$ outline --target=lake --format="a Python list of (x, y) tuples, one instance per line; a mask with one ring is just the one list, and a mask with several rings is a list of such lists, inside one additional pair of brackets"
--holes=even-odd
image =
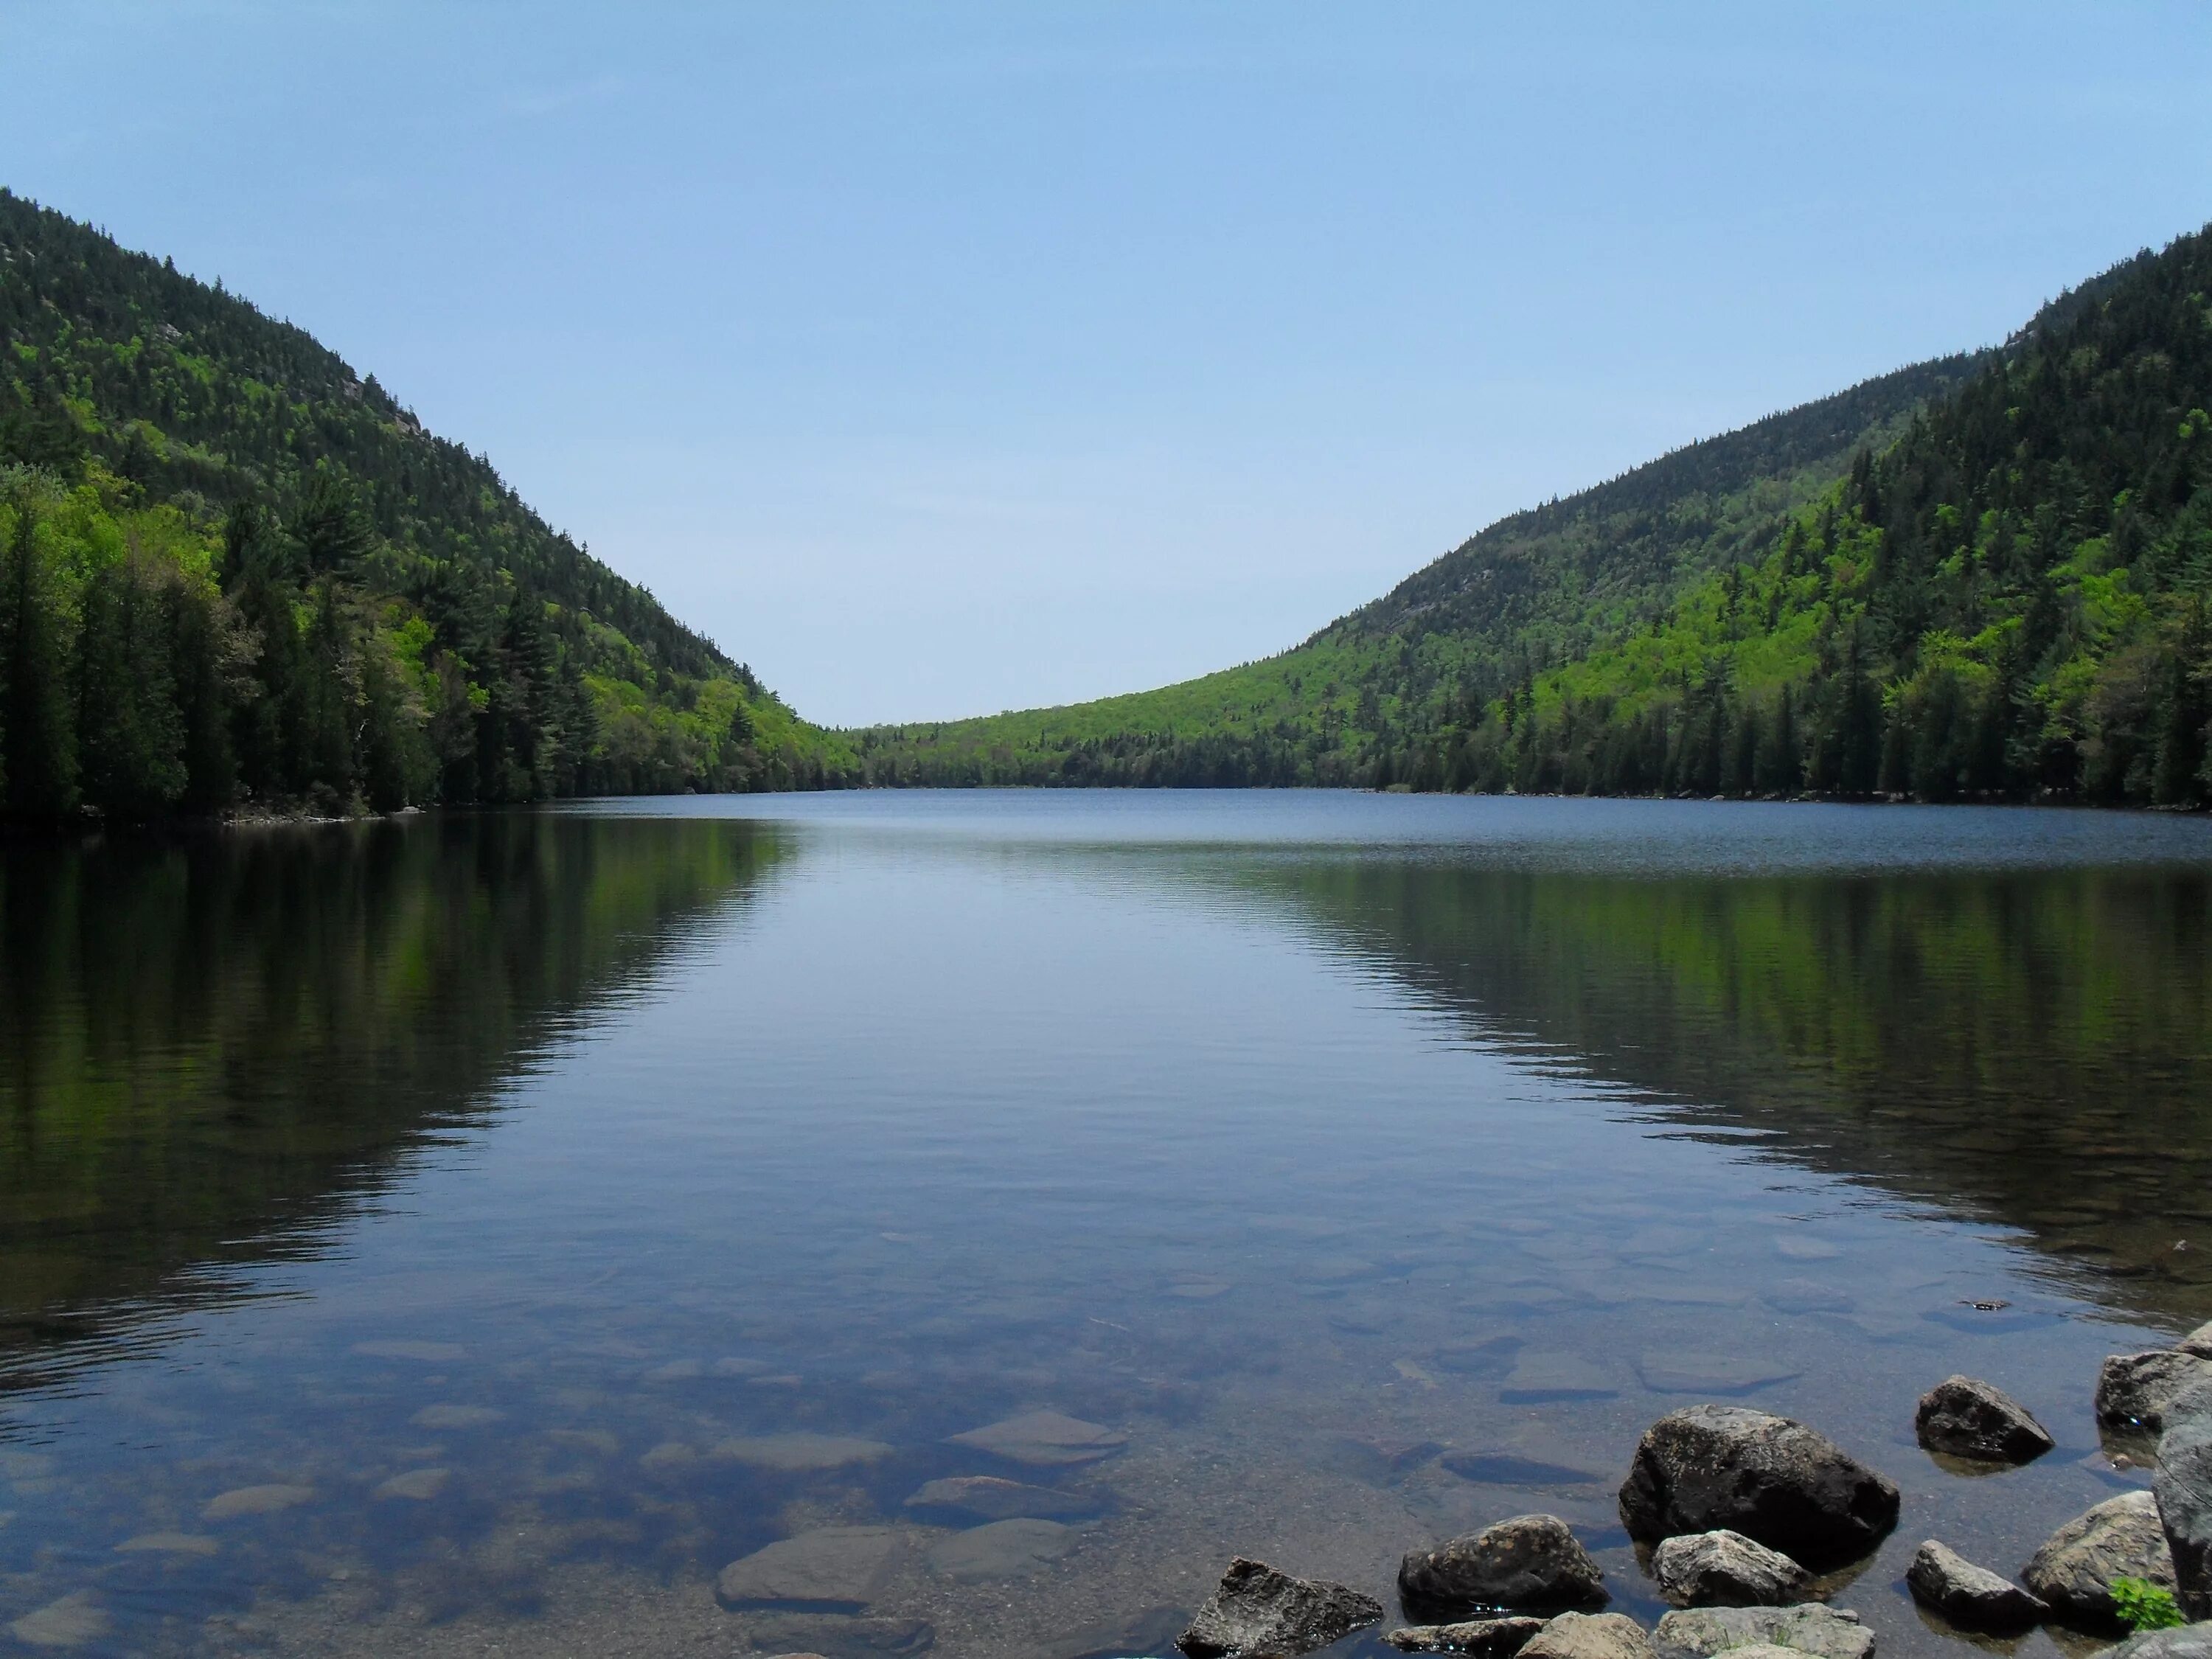
[[(1274, 793), (915, 793), (603, 801), (556, 810), (0, 849), (0, 1634), (27, 1650), (123, 1654), (918, 1653), (994, 1659), (1159, 1653), (1235, 1553), (1391, 1595), (1401, 1553), (1517, 1512), (1551, 1511), (1578, 1528), (1625, 1612), (1661, 1612), (1613, 1504), (1638, 1433), (1668, 1409), (1720, 1398), (1800, 1417), (1899, 1482), (1905, 1519), (1880, 1553), (1835, 1590), (1893, 1655), (1964, 1651), (1916, 1613), (1899, 1581), (1924, 1536), (2007, 1573), (2082, 1508), (2147, 1481), (2091, 1418), (2097, 1363), (2212, 1318), (2212, 822), (2090, 812)], [(1916, 1398), (1954, 1370), (1991, 1379), (2032, 1407), (2061, 1443), (2027, 1469), (1970, 1480), (1913, 1443)], [(795, 1537), (799, 1601), (715, 1596), (723, 1568)], [(2023, 1653), (2094, 1644), (2038, 1632)]]

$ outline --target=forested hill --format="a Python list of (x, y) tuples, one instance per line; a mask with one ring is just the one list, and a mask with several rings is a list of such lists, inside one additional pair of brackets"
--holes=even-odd
[(109, 816), (516, 801), (581, 793), (824, 787), (855, 778), (855, 757), (843, 740), (803, 723), (750, 673), (526, 506), (485, 459), (429, 433), (372, 376), (362, 378), (303, 331), (32, 202), (0, 190), (0, 810), (15, 819), (63, 819), (88, 808)]
[(1651, 461), (1601, 485), (1498, 521), (1374, 601), (1282, 655), (1176, 686), (1075, 706), (860, 733), (872, 780), (898, 782), (1368, 785), (1398, 767), (1390, 757), (1439, 744), (1508, 690), (1664, 616), (1672, 602), (1709, 572), (1735, 565), (1771, 541), (1791, 516), (1840, 479), (1856, 450), (1892, 441), (1917, 407), (1960, 385), (1984, 360), (1966, 354), (1908, 368)]
[(1996, 351), (1868, 383), (1859, 435), (1838, 449), (1812, 420), (1801, 443), (1770, 439), (1824, 405), (1784, 416), (1495, 527), (1379, 601), (1284, 656), (1159, 692), (957, 726), (863, 734), (872, 775), (951, 781), (1311, 782), (1526, 792), (2052, 799), (2202, 806), (2212, 788), (2207, 748), (2212, 683), (2212, 235), (2197, 234), (2127, 261), (2048, 307)]

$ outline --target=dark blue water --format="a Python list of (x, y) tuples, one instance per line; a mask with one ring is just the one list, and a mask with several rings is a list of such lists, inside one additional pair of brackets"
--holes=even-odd
[[(1, 854), (0, 1631), (78, 1652), (475, 1653), (915, 1650), (1007, 1656), (1148, 1648), (1238, 1553), (1387, 1593), (1401, 1552), (1513, 1513), (1549, 1510), (1583, 1529), (1625, 1609), (1657, 1613), (1612, 1499), (1642, 1426), (1695, 1399), (1735, 1398), (1811, 1421), (1901, 1482), (1907, 1516), (1890, 1546), (1839, 1593), (1894, 1653), (1940, 1650), (1896, 1582), (1923, 1536), (2010, 1571), (2057, 1523), (2142, 1478), (2100, 1446), (2087, 1405), (2098, 1358), (2212, 1317), (2212, 823), (2136, 815), (1310, 795), (914, 794), (607, 803), (568, 811)], [(2030, 1470), (1972, 1481), (1941, 1471), (1911, 1443), (1912, 1401), (1952, 1370), (1990, 1376), (2035, 1407), (2063, 1446)], [(819, 1534), (839, 1605), (718, 1605), (716, 1573), (765, 1546)], [(1019, 1525), (908, 1500), (929, 1482), (984, 1474), (1049, 1489)], [(954, 1437), (1042, 1411), (1076, 1421), (969, 1441)]]

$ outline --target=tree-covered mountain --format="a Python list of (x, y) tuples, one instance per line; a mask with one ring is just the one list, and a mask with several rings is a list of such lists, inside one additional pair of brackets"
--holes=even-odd
[(0, 190), (0, 817), (55, 821), (88, 807), (110, 816), (526, 800), (580, 793), (824, 787), (858, 775), (847, 743), (800, 720), (751, 674), (528, 508), (485, 459), (427, 432), (394, 398), (297, 328), (68, 218)]
[(1580, 793), (1977, 796), (2191, 805), (2206, 799), (2206, 720), (2212, 716), (2208, 469), (2212, 464), (2212, 242), (2197, 234), (2130, 260), (2051, 305), (1998, 350), (1916, 367), (1669, 456), (1584, 494), (1504, 520), (1366, 607), (1279, 657), (1161, 690), (1062, 708), (860, 734), (871, 778), (892, 781), (1176, 784), (1313, 783)]

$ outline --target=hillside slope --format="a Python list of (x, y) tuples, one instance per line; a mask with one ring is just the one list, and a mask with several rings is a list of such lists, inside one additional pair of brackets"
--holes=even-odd
[(1670, 603), (1708, 573), (1735, 564), (1771, 542), (1790, 517), (1841, 478), (1856, 450), (1894, 438), (1915, 409), (1963, 383), (1983, 360), (1966, 355), (1911, 367), (1674, 453), (1582, 493), (1501, 520), (1376, 600), (1281, 655), (1158, 690), (961, 722), (882, 728), (858, 734), (872, 781), (888, 782), (1224, 785), (1371, 782), (1390, 753), (1431, 741), (1538, 671), (1576, 659), (1665, 614)]
[(2051, 304), (1996, 351), (1923, 366), (1675, 454), (1581, 495), (1509, 519), (1285, 656), (1153, 693), (953, 725), (860, 733), (871, 777), (896, 781), (1175, 784), (1318, 783), (1523, 792), (2042, 799), (2199, 807), (2212, 783), (2212, 235), (2200, 233), (2135, 257)]
[(267, 808), (514, 801), (579, 793), (824, 786), (858, 771), (844, 740), (803, 723), (746, 670), (529, 509), (484, 459), (430, 434), (391, 395), (297, 328), (37, 204), (0, 190), (0, 813), (52, 821), (88, 806), (112, 817)]

